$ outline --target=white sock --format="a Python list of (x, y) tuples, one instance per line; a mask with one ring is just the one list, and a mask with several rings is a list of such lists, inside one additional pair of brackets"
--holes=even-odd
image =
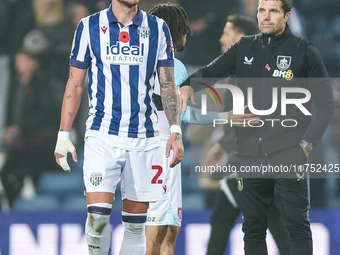
[(124, 235), (120, 252), (120, 255), (145, 255), (146, 251), (146, 246), (145, 225), (147, 213), (138, 214), (134, 214), (122, 212), (124, 231)]
[(85, 228), (86, 238), (89, 250), (89, 255), (108, 255), (110, 246), (111, 238), (111, 233), (109, 221), (110, 221), (110, 217), (111, 209), (112, 205), (104, 203), (96, 203), (88, 205), (88, 216), (86, 222)]

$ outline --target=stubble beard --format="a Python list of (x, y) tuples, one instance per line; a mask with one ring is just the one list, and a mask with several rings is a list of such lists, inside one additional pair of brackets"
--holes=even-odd
[(140, 0), (117, 0), (119, 3), (129, 8), (131, 8), (138, 5), (139, 1)]

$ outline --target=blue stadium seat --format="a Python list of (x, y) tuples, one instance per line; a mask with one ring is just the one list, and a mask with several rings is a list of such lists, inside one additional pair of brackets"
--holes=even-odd
[(183, 195), (182, 199), (183, 209), (184, 210), (201, 210), (205, 208), (204, 201), (203, 197), (201, 192), (195, 192), (197, 193)]
[(87, 205), (86, 197), (83, 195), (73, 195), (65, 197), (61, 204), (60, 208), (61, 210), (70, 211), (86, 211)]
[(45, 211), (58, 210), (59, 208), (59, 202), (58, 197), (53, 195), (48, 194), (39, 194), (34, 197), (35, 198), (29, 199), (27, 199), (20, 196), (14, 201), (13, 210), (16, 211)]
[(62, 171), (58, 172), (46, 171), (41, 177), (38, 184), (37, 189), (37, 193), (48, 194), (52, 194), (64, 196), (65, 195), (79, 194), (83, 194), (83, 181), (81, 172), (76, 172), (66, 173)]

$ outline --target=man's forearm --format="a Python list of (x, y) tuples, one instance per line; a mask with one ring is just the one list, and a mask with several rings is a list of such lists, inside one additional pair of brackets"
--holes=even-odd
[[(62, 106), (61, 117), (60, 130), (65, 131), (70, 131), (79, 108), (84, 88), (84, 83), (83, 74), (86, 74), (86, 71), (79, 70), (71, 68), (70, 71), (70, 75), (66, 87), (63, 100)], [(79, 71), (81, 75), (79, 78)]]
[(82, 94), (82, 90), (81, 92), (76, 90), (66, 89), (65, 92), (62, 106), (61, 117), (60, 130), (65, 131), (70, 131), (70, 130), (72, 126), (80, 105)]
[(160, 88), (160, 92), (162, 100), (163, 108), (169, 121), (170, 126), (173, 125), (180, 125), (179, 101), (177, 90), (174, 80), (174, 76), (173, 67), (160, 67), (159, 70)]

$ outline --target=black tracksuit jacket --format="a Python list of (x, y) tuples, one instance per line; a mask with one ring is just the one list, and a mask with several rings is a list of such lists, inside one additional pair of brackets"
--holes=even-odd
[[(334, 114), (334, 106), (333, 95), (330, 80), (319, 53), (313, 45), (304, 39), (294, 36), (287, 25), (285, 30), (280, 36), (259, 34), (251, 36), (245, 36), (212, 62), (189, 77), (181, 86), (190, 85), (196, 90), (195, 84), (190, 84), (190, 78), (224, 78), (236, 73), (237, 85), (243, 92), (245, 99), (244, 103), (247, 104), (247, 88), (253, 87), (253, 107), (258, 110), (266, 110), (272, 107), (273, 87), (277, 87), (278, 95), (278, 102), (276, 110), (272, 114), (260, 117), (264, 123), (262, 127), (235, 127), (236, 137), (236, 147), (237, 155), (248, 156), (256, 156), (260, 143), (263, 151), (266, 155), (298, 145), (302, 139), (316, 146), (322, 137), (328, 125)], [(286, 115), (282, 115), (281, 108), (281, 89), (290, 87), (304, 88), (310, 91), (316, 107), (314, 115), (306, 115), (294, 104), (287, 104)], [(295, 127), (283, 127), (280, 121), (292, 119), (298, 123)], [(290, 99), (306, 97), (301, 93), (288, 93), (286, 97)], [(312, 99), (302, 105), (311, 113)], [(285, 121), (285, 125), (293, 126), (295, 122)], [(268, 119), (276, 119), (281, 120), (273, 122)]]

